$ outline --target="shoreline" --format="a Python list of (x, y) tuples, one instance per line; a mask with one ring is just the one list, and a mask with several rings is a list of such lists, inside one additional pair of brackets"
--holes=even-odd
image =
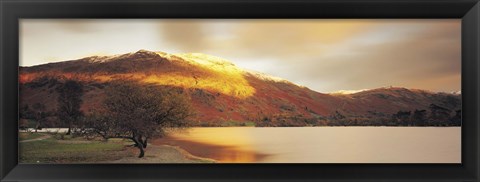
[(151, 144), (156, 145), (164, 145), (176, 147), (188, 153), (193, 156), (200, 158), (213, 160), (219, 163), (253, 163), (261, 161), (270, 156), (270, 155), (240, 148), (236, 146), (220, 145), (209, 143), (200, 142), (189, 140), (187, 140), (173, 136), (167, 136), (155, 139), (151, 141)]
[(105, 161), (100, 163), (111, 164), (109, 163), (123, 164), (127, 164), (136, 163), (140, 164), (144, 163), (167, 164), (172, 163), (170, 164), (185, 163), (218, 163), (218, 161), (209, 158), (205, 158), (193, 155), (187, 151), (177, 146), (165, 145), (158, 145), (150, 144), (145, 150), (145, 156), (142, 158), (137, 158), (138, 152), (137, 148), (132, 148), (126, 149), (135, 154), (131, 156), (124, 157), (120, 159), (112, 161)]
[[(218, 161), (208, 158), (197, 156), (178, 146), (168, 145), (163, 145), (150, 144), (145, 150), (145, 156), (142, 158), (138, 158), (139, 151), (137, 147), (132, 147), (130, 142), (122, 139), (116, 140), (110, 140), (106, 142), (96, 141), (93, 140), (89, 141), (80, 138), (60, 140), (55, 137), (51, 134), (46, 133), (35, 135), (35, 138), (26, 138), (28, 137), (19, 138), (19, 143), (24, 150), (21, 150), (19, 155), (24, 158), (22, 163), (34, 164), (43, 163), (54, 163), (73, 164), (77, 163), (88, 164), (109, 164), (114, 163), (125, 164), (138, 163), (138, 164), (147, 163), (217, 163)], [(43, 154), (36, 158), (31, 159), (25, 156), (39, 155), (38, 152), (43, 153), (47, 150), (55, 154), (42, 159)], [(74, 147), (82, 146), (85, 149), (76, 153), (68, 149), (71, 147), (63, 148), (57, 146), (65, 146), (65, 143)], [(56, 145), (59, 151), (52, 151), (45, 145)], [(91, 158), (92, 156), (96, 156), (96, 160), (78, 160), (82, 158)], [(70, 153), (72, 159), (61, 155), (65, 153)], [(27, 151), (25, 147), (30, 147)], [(109, 146), (105, 144), (111, 144)]]
[(206, 163), (219, 163), (219, 161), (209, 158), (206, 158), (198, 156), (193, 155), (184, 149), (178, 146), (163, 145), (163, 146), (170, 147), (174, 148), (181, 153), (187, 158), (189, 159), (196, 160), (206, 161)]
[[(387, 127), (375, 129), (375, 127), (366, 128), (360, 127), (329, 129), (320, 127), (302, 128), (277, 127), (244, 129), (240, 127), (236, 129), (221, 129), (217, 127), (200, 127), (188, 132), (151, 139), (145, 153), (145, 158), (138, 158), (139, 151), (137, 147), (132, 147), (132, 141), (124, 139), (114, 139), (106, 141), (89, 140), (87, 141), (83, 138), (67, 138), (59, 140), (58, 136), (42, 140), (38, 140), (32, 136), (39, 138), (42, 134), (31, 133), (31, 137), (23, 136), (19, 143), (21, 160), (28, 163), (82, 163), (109, 164), (113, 163), (126, 164), (161, 164), (194, 163), (241, 163), (310, 162), (316, 158), (319, 163), (328, 162), (379, 162), (391, 161), (399, 163), (417, 162), (422, 161), (426, 163), (449, 163), (458, 161), (460, 145), (458, 141), (461, 133), (461, 127), (432, 127), (432, 129), (417, 127), (404, 129), (395, 127)], [(365, 159), (354, 158), (351, 151), (355, 151), (359, 156), (364, 155)], [(393, 155), (397, 153), (412, 153), (408, 156)], [(420, 152), (416, 150), (425, 146), (431, 146)], [(389, 138), (398, 141), (394, 144), (384, 138)], [(338, 131), (347, 132), (347, 135), (339, 135)], [(362, 147), (361, 143), (367, 143), (369, 147)], [(387, 146), (392, 147), (375, 147), (370, 145)], [(445, 151), (436, 156), (436, 151)], [(393, 154), (390, 156), (384, 157), (384, 154)], [(333, 136), (336, 140), (329, 140)], [(343, 156), (338, 159), (334, 156)], [(22, 142), (24, 140), (32, 142)]]

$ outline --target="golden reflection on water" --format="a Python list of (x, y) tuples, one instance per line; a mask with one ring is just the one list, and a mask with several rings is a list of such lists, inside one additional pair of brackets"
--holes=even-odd
[(183, 133), (176, 132), (164, 138), (155, 140), (154, 143), (178, 146), (195, 156), (209, 158), (226, 163), (457, 163), (461, 162), (461, 127), (297, 127), (267, 127), (263, 128), (249, 127), (229, 127), (203, 128), (192, 128)]
[(173, 133), (166, 137), (154, 141), (155, 144), (165, 144), (175, 146), (179, 146), (195, 156), (213, 159), (219, 162), (226, 163), (250, 163), (259, 161), (266, 157), (267, 155), (256, 152), (255, 153), (252, 147), (252, 139), (245, 130), (237, 128), (222, 128), (220, 131), (219, 128), (191, 128), (187, 132), (177, 133)]
[(249, 135), (248, 131), (249, 127), (225, 127), (221, 128), (191, 128), (184, 132), (179, 132), (170, 134), (169, 136), (174, 137), (180, 139), (211, 144), (215, 145), (228, 146), (234, 146), (239, 149), (244, 150), (250, 150), (253, 142), (253, 138)]

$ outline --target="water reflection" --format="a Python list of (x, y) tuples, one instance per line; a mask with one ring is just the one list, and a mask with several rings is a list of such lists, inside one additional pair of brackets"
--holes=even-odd
[(180, 133), (176, 132), (165, 138), (155, 140), (156, 143), (178, 146), (196, 156), (214, 159), (220, 162), (251, 163), (461, 163), (461, 127), (292, 127), (267, 127), (263, 128), (251, 127), (234, 127), (204, 128), (190, 128), (188, 132)]
[(226, 163), (250, 163), (260, 161), (264, 159), (267, 155), (254, 152), (250, 150), (241, 149), (240, 147), (233, 146), (229, 146), (215, 145), (197, 142), (185, 140), (178, 137), (169, 136), (163, 138), (152, 141), (152, 143), (157, 144), (163, 144), (181, 147), (193, 155), (204, 158), (208, 158), (213, 159), (219, 162)]

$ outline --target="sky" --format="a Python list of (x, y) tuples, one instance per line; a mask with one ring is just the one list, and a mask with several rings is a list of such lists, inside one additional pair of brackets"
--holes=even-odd
[(279, 77), (320, 92), (326, 93), (341, 90), (355, 90), (394, 86), (444, 92), (461, 91), (461, 19), (455, 19), (318, 19), (314, 20), (288, 19), (265, 20), (230, 19), (21, 19), (20, 24), (20, 66), (29, 66), (61, 61), (72, 60), (95, 55), (111, 55), (135, 52), (141, 49), (171, 53), (203, 53), (227, 59), (239, 67), (260, 72)]

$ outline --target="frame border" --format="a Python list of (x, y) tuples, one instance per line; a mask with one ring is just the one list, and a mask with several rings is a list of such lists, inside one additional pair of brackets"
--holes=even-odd
[[(417, 181), (470, 182), (479, 181), (480, 171), (479, 119), (480, 87), (479, 81), (480, 59), (480, 4), (478, 0), (313, 0), (286, 1), (276, 0), (197, 0), (163, 0), (159, 1), (149, 0), (136, 1), (90, 0), (0, 0), (0, 89), (0, 181), (7, 181), (130, 181), (134, 180), (145, 181), (318, 181)], [(463, 112), (462, 135), (462, 164), (221, 164), (174, 164), (162, 165), (140, 164), (68, 164), (46, 165), (18, 164), (17, 122), (18, 116), (18, 62), (19, 52), (18, 21), (22, 18), (249, 18), (413, 18), (462, 18), (462, 108)]]

